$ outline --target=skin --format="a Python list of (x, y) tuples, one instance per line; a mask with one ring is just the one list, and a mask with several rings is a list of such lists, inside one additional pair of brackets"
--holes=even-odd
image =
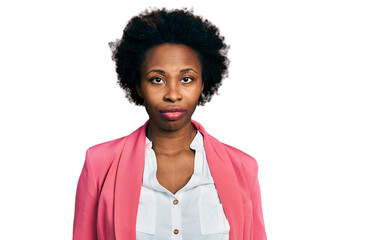
[[(174, 194), (188, 182), (194, 170), (194, 162), (195, 152), (189, 147), (196, 133), (191, 124), (191, 117), (195, 110), (199, 98), (204, 86), (201, 79), (202, 73), (202, 68), (199, 57), (195, 51), (186, 45), (165, 43), (154, 47), (147, 52), (145, 59), (142, 63), (140, 71), (141, 75), (140, 85), (137, 89), (139, 96), (144, 99), (144, 105), (150, 119), (147, 129), (147, 137), (152, 141), (153, 149), (156, 155), (157, 161), (157, 179), (161, 185)], [(185, 109), (184, 115), (179, 120), (168, 120), (163, 118), (160, 111), (164, 108), (173, 106)]]

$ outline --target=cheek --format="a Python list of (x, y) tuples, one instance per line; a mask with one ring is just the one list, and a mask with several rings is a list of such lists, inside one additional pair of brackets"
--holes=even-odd
[(153, 93), (151, 93), (151, 89), (146, 85), (144, 83), (141, 87), (141, 90), (140, 90), (143, 96), (144, 101), (149, 102), (151, 101), (151, 96), (153, 96)]
[(159, 99), (159, 94), (155, 92), (144, 92), (144, 105), (146, 109), (149, 114), (152, 114), (157, 107), (161, 101)]
[(155, 105), (159, 102), (158, 99), (159, 94), (155, 92), (149, 92), (144, 95), (146, 97), (144, 98), (145, 102), (146, 102), (150, 105)]
[(146, 111), (149, 116), (153, 116), (154, 115), (153, 106), (151, 106), (149, 102), (145, 101), (144, 102), (144, 106)]

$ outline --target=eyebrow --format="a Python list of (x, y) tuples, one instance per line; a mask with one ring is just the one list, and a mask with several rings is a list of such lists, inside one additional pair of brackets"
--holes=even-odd
[[(153, 69), (149, 71), (145, 74), (146, 77), (149, 73), (154, 72), (155, 72), (163, 74), (165, 73), (165, 71), (157, 69)], [(193, 71), (197, 73), (198, 72), (191, 68), (187, 68), (185, 69), (180, 70), (181, 74), (183, 72)]]

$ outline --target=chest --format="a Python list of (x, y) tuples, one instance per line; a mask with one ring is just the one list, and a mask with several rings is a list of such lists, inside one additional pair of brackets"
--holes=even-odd
[(190, 179), (194, 171), (195, 151), (189, 150), (176, 155), (172, 155), (156, 154), (157, 166), (157, 171), (156, 176), (159, 183), (165, 188), (174, 194), (179, 190), (185, 186)]
[(146, 157), (146, 162), (143, 174), (143, 183), (140, 194), (136, 225), (136, 229), (137, 239), (160, 239), (183, 240), (187, 239), (206, 240), (214, 239), (223, 240), (229, 240), (229, 231), (230, 227), (213, 181), (204, 151), (197, 149), (196, 152), (192, 151), (176, 156), (167, 156), (159, 153), (147, 152)]

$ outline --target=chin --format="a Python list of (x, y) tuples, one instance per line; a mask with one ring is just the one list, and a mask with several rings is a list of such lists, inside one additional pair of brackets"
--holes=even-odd
[(184, 122), (182, 118), (181, 120), (171, 121), (167, 121), (165, 120), (162, 124), (161, 128), (162, 128), (167, 131), (176, 131), (182, 129), (185, 125), (187, 121), (186, 119)]
[(151, 119), (155, 125), (162, 129), (166, 131), (177, 131), (185, 127), (186, 125), (191, 123), (191, 118), (188, 118), (186, 117), (178, 120), (174, 120), (158, 119), (158, 121), (154, 121)]

